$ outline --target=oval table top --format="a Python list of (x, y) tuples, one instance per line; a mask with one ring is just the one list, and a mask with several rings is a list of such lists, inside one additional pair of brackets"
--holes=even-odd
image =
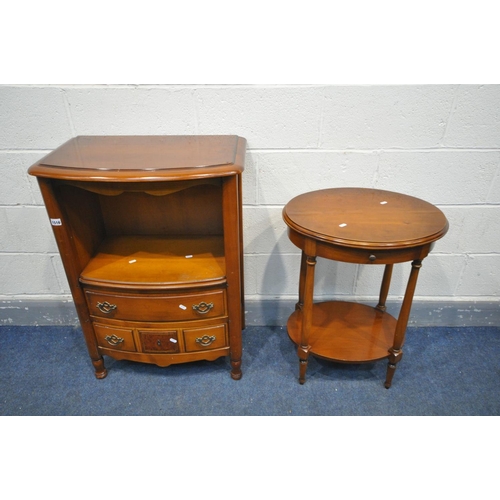
[(432, 204), (418, 198), (390, 191), (362, 188), (331, 188), (302, 194), (289, 201), (283, 209), (283, 218), (288, 227), (304, 236), (349, 248), (371, 248), (390, 249), (405, 248), (427, 244), (436, 241), (445, 235), (448, 229), (448, 222), (443, 212)]

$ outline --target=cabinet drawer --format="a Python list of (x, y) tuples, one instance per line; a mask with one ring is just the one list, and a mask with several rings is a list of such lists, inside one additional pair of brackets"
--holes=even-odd
[(96, 323), (93, 324), (93, 325), (99, 347), (108, 348), (117, 350), (132, 351), (137, 351), (132, 330), (106, 326)]
[(227, 346), (226, 325), (218, 325), (209, 327), (190, 329), (184, 329), (183, 333), (186, 352), (190, 352), (221, 348)]
[(225, 290), (218, 290), (210, 292), (161, 296), (129, 295), (112, 294), (96, 292), (87, 290), (86, 295), (87, 301), (91, 315), (106, 318), (140, 321), (180, 321), (225, 316)]
[(168, 331), (142, 330), (138, 330), (143, 352), (170, 353), (176, 353), (180, 351), (177, 330)]

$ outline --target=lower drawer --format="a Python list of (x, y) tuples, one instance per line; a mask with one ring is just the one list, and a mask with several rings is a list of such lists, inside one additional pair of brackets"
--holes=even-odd
[(138, 333), (142, 347), (142, 352), (161, 353), (176, 353), (180, 352), (180, 348), (177, 330), (138, 330)]
[(195, 322), (196, 326), (191, 326), (192, 322), (183, 323), (179, 322), (166, 323), (162, 322), (132, 322), (94, 318), (93, 325), (99, 347), (115, 351), (124, 351), (151, 354), (172, 354), (193, 353), (218, 349), (229, 347), (228, 332), (226, 318), (219, 318)]
[(99, 347), (110, 348), (117, 350), (132, 351), (137, 351), (132, 329), (127, 329), (107, 326), (95, 323), (93, 325)]
[(217, 325), (203, 328), (183, 329), (183, 335), (186, 352), (200, 351), (225, 347), (228, 345), (227, 338), (227, 333), (226, 324), (221, 325)]

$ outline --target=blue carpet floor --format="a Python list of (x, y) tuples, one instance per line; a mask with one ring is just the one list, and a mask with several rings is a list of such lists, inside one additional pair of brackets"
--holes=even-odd
[(403, 359), (397, 369), (391, 389), (384, 389), (386, 361), (356, 365), (337, 364), (310, 357), (305, 385), (298, 384), (298, 362), (295, 349), (283, 327), (247, 327), (243, 334), (243, 377), (239, 382), (230, 379), (228, 359), (222, 358), (214, 362), (199, 362), (165, 368), (105, 358), (108, 375), (104, 380), (96, 380), (79, 327), (27, 327), (1, 326), (0, 331), (0, 416), (61, 416), (65, 415), (96, 416), (144, 415), (199, 416), (327, 416), (348, 415), (413, 416), (500, 415), (500, 327), (466, 328), (408, 328)]

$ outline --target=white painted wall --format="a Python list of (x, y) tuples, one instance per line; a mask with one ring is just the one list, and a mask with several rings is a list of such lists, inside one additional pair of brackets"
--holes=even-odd
[[(296, 299), (300, 251), (288, 242), (281, 214), (282, 206), (291, 198), (303, 192), (327, 187), (354, 186), (393, 190), (423, 198), (441, 208), (450, 221), (450, 231), (424, 262), (416, 293), (416, 300), (436, 301), (500, 301), (500, 85), (431, 85), (365, 86), (309, 85), (185, 85), (179, 86), (29, 85), (0, 87), (0, 300), (68, 300), (69, 290), (35, 178), (27, 175), (28, 166), (75, 135), (146, 134), (238, 134), (248, 140), (244, 188), (245, 279), (247, 300)], [(382, 266), (361, 266), (319, 261), (316, 288), (316, 295), (363, 299), (377, 296)], [(397, 266), (391, 290), (392, 298), (402, 296), (410, 264)]]

